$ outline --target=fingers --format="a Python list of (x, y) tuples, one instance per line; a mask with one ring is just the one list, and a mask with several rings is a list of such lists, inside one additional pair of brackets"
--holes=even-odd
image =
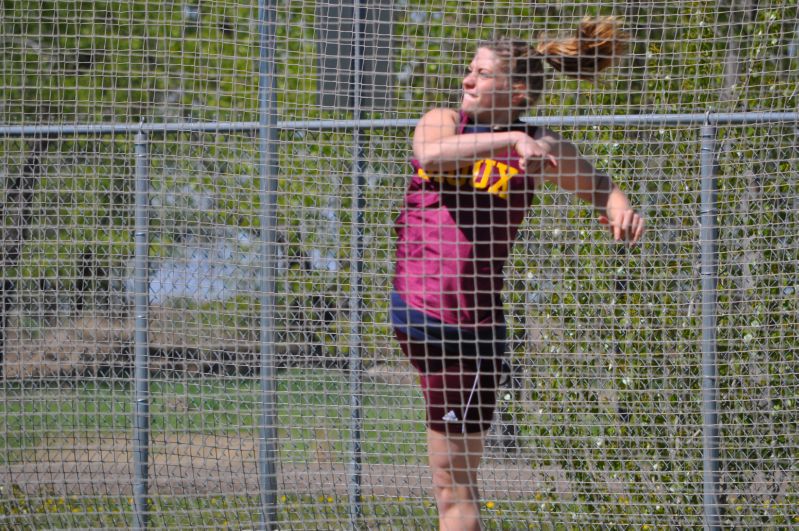
[[(626, 241), (632, 244), (638, 243), (644, 231), (644, 220), (638, 213), (633, 210), (626, 210), (619, 214), (618, 218), (610, 222), (606, 216), (605, 219), (606, 223), (609, 223), (609, 227), (615, 241)], [(603, 215), (600, 219), (600, 224), (602, 221)]]
[(542, 161), (542, 167), (546, 166), (550, 166), (554, 168), (558, 168), (558, 162), (554, 155), (550, 153), (551, 147), (547, 144), (537, 141), (527, 135), (515, 144), (515, 149), (519, 155), (519, 165), (521, 169), (526, 171), (529, 161)]
[(637, 222), (634, 227), (632, 243), (635, 244), (640, 240), (643, 235), (645, 228), (645, 222), (642, 216), (637, 216)]
[(529, 161), (542, 159), (545, 166), (547, 165), (557, 169), (558, 165), (558, 162), (555, 156), (548, 152), (548, 150), (538, 149), (534, 149), (522, 155), (519, 160), (519, 165), (522, 170), (526, 170)]

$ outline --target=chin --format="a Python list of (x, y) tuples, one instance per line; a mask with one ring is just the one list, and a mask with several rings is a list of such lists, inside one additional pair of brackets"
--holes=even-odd
[(465, 113), (471, 117), (477, 117), (481, 110), (473, 105), (469, 105), (468, 103), (464, 103), (460, 106), (460, 110)]
[(467, 108), (461, 108), (461, 111), (465, 113), (474, 123), (485, 124), (490, 124), (491, 120), (490, 116), (482, 115), (471, 110)]

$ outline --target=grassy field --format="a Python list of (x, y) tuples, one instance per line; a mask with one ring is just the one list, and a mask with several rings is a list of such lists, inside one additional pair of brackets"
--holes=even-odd
[[(88, 379), (3, 384), (0, 417), (0, 529), (127, 528), (134, 509), (130, 495), (133, 389), (128, 381)], [(155, 379), (151, 384), (151, 527), (160, 529), (219, 528), (257, 529), (259, 522), (257, 463), (260, 388), (258, 380), (214, 376), (207, 378)], [(592, 442), (583, 431), (557, 436), (538, 432), (533, 418), (520, 421), (521, 436), (530, 447), (526, 461), (489, 457), (482, 476), (495, 484), (486, 490), (483, 507), (486, 529), (517, 529), (531, 526), (556, 529), (580, 528), (616, 522), (644, 530), (675, 525), (701, 525), (702, 509), (693, 491), (657, 471), (658, 485), (636, 468), (580, 470), (578, 458), (594, 455), (578, 446)], [(277, 384), (279, 452), (278, 516), (280, 529), (338, 529), (349, 526), (346, 467), (349, 457), (349, 386), (346, 374), (334, 369), (292, 369), (279, 371)], [(421, 395), (416, 386), (366, 381), (363, 386), (363, 444), (364, 487), (362, 524), (364, 528), (433, 528), (435, 519), (424, 461), (425, 450)], [(757, 523), (782, 526), (799, 525), (790, 484), (787, 495), (756, 503), (741, 496), (727, 499), (725, 522), (743, 527)], [(508, 471), (522, 471), (520, 477), (502, 477)], [(644, 478), (645, 484), (629, 485), (637, 478)], [(662, 492), (661, 484), (674, 490)]]
[[(109, 457), (115, 447), (121, 449), (117, 456), (131, 457), (127, 451), (133, 428), (133, 388), (128, 382), (93, 380), (40, 382), (36, 384), (5, 383), (0, 404), (0, 465), (11, 471), (43, 461), (90, 459), (87, 452), (60, 457), (66, 444), (81, 448), (103, 447)], [(187, 453), (201, 474), (208, 468), (239, 467), (231, 472), (254, 472), (260, 414), (259, 380), (215, 378), (152, 381), (150, 388), (152, 454), (163, 452), (164, 441), (172, 441), (171, 451), (185, 454), (163, 458), (167, 465), (185, 467)], [(346, 374), (333, 370), (290, 369), (278, 373), (279, 462), (305, 465), (329, 476), (349, 458), (349, 386)], [(57, 491), (47, 484), (32, 493), (30, 485), (17, 485), (9, 472), (0, 494), (0, 528), (24, 528), (125, 527), (130, 520), (132, 501), (128, 495), (98, 496)], [(362, 447), (364, 464), (390, 463), (420, 464), (424, 453), (421, 395), (416, 387), (367, 382), (363, 386), (363, 418)], [(246, 491), (234, 493), (153, 496), (153, 526), (165, 528), (200, 527), (254, 527), (258, 522), (259, 499)], [(292, 486), (292, 491), (280, 497), (280, 519), (295, 526), (314, 521), (313, 528), (346, 521), (347, 499), (337, 490), (301, 494), (302, 486)], [(403, 519), (416, 512), (427, 514), (429, 508), (390, 496), (374, 505), (365, 499), (365, 517)], [(194, 455), (201, 446), (213, 446), (212, 455)], [(328, 477), (328, 483), (345, 483), (345, 477)], [(219, 441), (227, 442), (231, 448), (219, 448)], [(252, 477), (243, 485), (258, 480)]]
[[(9, 464), (24, 460), (24, 455), (55, 434), (128, 438), (133, 428), (133, 388), (128, 382), (93, 380), (42, 383), (37, 385), (8, 383), (3, 387), (3, 399), (0, 403), (0, 464)], [(151, 438), (157, 439), (159, 434), (196, 432), (208, 435), (234, 435), (244, 438), (257, 436), (260, 414), (260, 390), (258, 379), (229, 379), (216, 377), (207, 379), (155, 380), (150, 385)], [(346, 452), (349, 439), (349, 386), (346, 375), (334, 370), (289, 369), (279, 374), (277, 383), (278, 419), (281, 456), (297, 459), (308, 458), (319, 449), (319, 439), (325, 439), (330, 453)], [(365, 382), (363, 386), (363, 450), (367, 459), (419, 455), (424, 443), (422, 395), (415, 387)], [(385, 434), (394, 432), (403, 436), (387, 440)]]
[[(312, 463), (327, 485), (337, 483), (339, 487), (309, 492), (289, 492), (278, 496), (279, 529), (338, 529), (349, 526), (348, 499), (340, 487), (347, 480), (339, 472), (348, 459), (349, 389), (346, 375), (338, 371), (293, 369), (280, 372), (278, 381), (279, 453), (281, 463)], [(5, 385), (0, 410), (0, 464), (8, 470), (45, 459), (58, 460), (63, 443), (86, 447), (106, 440), (105, 447), (125, 446), (132, 433), (133, 390), (129, 382), (89, 380)], [(233, 447), (257, 439), (260, 393), (258, 380), (211, 378), (202, 380), (156, 381), (151, 382), (151, 441), (162, 441), (189, 433), (200, 436), (200, 444), (211, 446), (224, 439)], [(30, 487), (6, 482), (0, 495), (0, 529), (120, 528), (129, 526), (133, 516), (133, 501), (129, 493), (110, 495), (60, 492), (47, 485), (31, 492)], [(364, 386), (363, 459), (365, 465), (401, 464), (415, 470), (424, 461), (425, 451), (421, 395), (416, 386), (365, 382)], [(259, 524), (259, 497), (246, 490), (235, 492), (176, 494), (163, 493), (152, 496), (150, 526), (161, 529), (207, 528), (256, 528)], [(418, 490), (408, 496), (390, 494), (363, 496), (363, 528), (434, 528), (435, 512), (430, 496)], [(529, 519), (555, 522), (567, 508), (553, 503), (554, 496), (538, 494), (525, 501), (485, 500), (484, 507), (487, 529), (516, 529), (529, 523)], [(200, 456), (191, 462), (200, 469), (223, 464)], [(238, 454), (244, 459), (255, 458), (254, 450)], [(182, 451), (193, 453), (188, 443)], [(175, 459), (176, 470), (182, 464)]]
[[(53, 498), (38, 503), (4, 502), (0, 516), (0, 529), (15, 529), (128, 528), (132, 518), (132, 503), (128, 500), (118, 500), (110, 498), (83, 499), (71, 498)], [(242, 496), (227, 497), (217, 496), (186, 499), (157, 500), (153, 505), (149, 523), (152, 528), (165, 529), (251, 529), (259, 527), (258, 498)], [(503, 503), (488, 501), (482, 505), (484, 528), (489, 530), (534, 528), (541, 529), (570, 529), (592, 524), (589, 516), (572, 513), (572, 524), (563, 524), (558, 506), (540, 502), (520, 503)], [(284, 497), (280, 498), (278, 509), (278, 529), (340, 529), (349, 527), (347, 500), (330, 497)], [(436, 514), (430, 501), (395, 499), (364, 499), (362, 521), (363, 529), (433, 529), (436, 524)], [(640, 529), (658, 529), (657, 525), (642, 525)]]

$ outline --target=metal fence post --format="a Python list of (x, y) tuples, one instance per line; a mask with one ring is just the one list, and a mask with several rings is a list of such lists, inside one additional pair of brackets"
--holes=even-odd
[(149, 512), (149, 433), (150, 429), (149, 406), (149, 229), (149, 164), (147, 135), (140, 130), (136, 135), (134, 143), (135, 161), (135, 215), (134, 238), (134, 306), (135, 323), (134, 342), (134, 374), (135, 396), (133, 445), (134, 451), (134, 483), (133, 487), (134, 511), (133, 529), (140, 530), (148, 528)]
[(704, 498), (705, 527), (710, 530), (721, 529), (720, 514), (719, 473), (719, 450), (718, 377), (716, 331), (717, 315), (718, 241), (717, 215), (718, 211), (717, 197), (718, 185), (716, 172), (715, 149), (716, 126), (711, 124), (709, 112), (705, 123), (701, 128), (701, 180), (700, 229), (702, 296), (702, 391)]
[[(350, 458), (348, 466), (348, 491), (351, 529), (358, 529), (362, 511), (362, 443), (362, 383), (361, 334), (362, 308), (361, 304), (362, 290), (363, 232), (365, 202), (363, 193), (364, 181), (364, 169), (361, 127), (356, 127), (353, 132), (353, 155), (354, 163), (352, 185), (353, 218), (351, 235), (350, 286), (350, 347), (349, 364), (350, 394)], [(363, 20), (360, 1), (355, 0), (353, 7), (354, 20), (353, 65), (353, 88), (354, 120), (360, 121), (362, 100), (361, 92), (363, 57)]]
[(277, 258), (276, 240), (277, 186), (279, 163), (275, 64), (276, 6), (266, 0), (259, 0), (259, 21), (260, 43), (259, 70), (259, 99), (260, 199), (261, 203), (260, 232), (262, 247), (261, 280), (260, 351), (261, 419), (258, 461), (262, 529), (275, 529), (277, 520), (277, 414), (275, 344), (275, 317), (274, 313)]

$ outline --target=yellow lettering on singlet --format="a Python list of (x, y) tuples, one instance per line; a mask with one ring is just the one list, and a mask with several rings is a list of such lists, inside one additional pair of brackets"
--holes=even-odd
[(471, 177), (459, 177), (456, 175), (449, 174), (435, 175), (432, 177), (425, 172), (423, 168), (418, 168), (417, 174), (422, 180), (426, 181), (445, 182), (450, 185), (457, 187), (466, 183)]
[(476, 189), (485, 189), (488, 185), (494, 167), (497, 163), (497, 161), (490, 159), (484, 159), (476, 162), (473, 167), (473, 173), (472, 186)]
[[(469, 182), (474, 189), (482, 190), (487, 188), (487, 192), (498, 196), (503, 199), (507, 198), (509, 187), (509, 180), (520, 173), (518, 169), (492, 159), (483, 159), (475, 162), (472, 168), (472, 175), (460, 177), (456, 175), (449, 174), (430, 176), (422, 168), (418, 168), (417, 175), (423, 180), (428, 182), (432, 180), (442, 183), (445, 182), (451, 186), (458, 187)], [(489, 187), (489, 184), (495, 168), (499, 171), (500, 178)]]
[(509, 187), (509, 180), (515, 175), (519, 174), (519, 170), (515, 168), (502, 163), (497, 163), (497, 167), (501, 176), (488, 190), (489, 193), (495, 194), (503, 199), (507, 198), (507, 194)]

